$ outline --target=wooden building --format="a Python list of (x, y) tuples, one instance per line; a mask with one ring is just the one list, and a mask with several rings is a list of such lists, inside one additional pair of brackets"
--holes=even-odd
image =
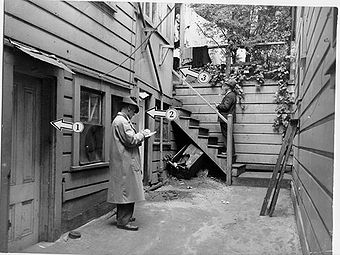
[(295, 41), (297, 49), (295, 80), (296, 107), (295, 118), (299, 119), (299, 131), (295, 138), (293, 146), (294, 153), (293, 162), (293, 186), (292, 190), (300, 238), (304, 254), (332, 254), (333, 219), (332, 208), (333, 201), (334, 141), (335, 93), (335, 74), (336, 52), (337, 8), (325, 7), (297, 7), (294, 14), (295, 22)]
[[(159, 119), (154, 120), (146, 116), (145, 111), (153, 106), (164, 109), (172, 105), (172, 76), (168, 69), (172, 67), (172, 30), (174, 15), (173, 4), (146, 4), (141, 6), (143, 17), (137, 3), (121, 2), (57, 1), (31, 0), (6, 0), (4, 8), (4, 54), (2, 130), (0, 217), (0, 251), (16, 251), (39, 241), (52, 241), (58, 239), (60, 235), (112, 210), (113, 205), (105, 202), (108, 184), (109, 146), (111, 121), (119, 110), (121, 97), (130, 95), (141, 98), (140, 102), (142, 109), (133, 121), (137, 127), (164, 130), (142, 147), (145, 183), (156, 183), (161, 176), (157, 171), (162, 169), (162, 157), (167, 153), (172, 153), (172, 133), (168, 122), (161, 123)], [(85, 125), (84, 132), (78, 133), (67, 130), (59, 131), (49, 123), (59, 119), (72, 123), (79, 121)], [(139, 47), (145, 41), (150, 43)]]

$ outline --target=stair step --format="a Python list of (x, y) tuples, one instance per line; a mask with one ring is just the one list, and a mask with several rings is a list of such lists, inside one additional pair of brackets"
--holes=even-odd
[(191, 117), (187, 116), (179, 116), (180, 119), (185, 120), (189, 120), (189, 126), (199, 126), (200, 121)]
[[(239, 177), (232, 177), (232, 185), (237, 186), (241, 186), (260, 187), (268, 187), (269, 183), (270, 180), (272, 176), (272, 172), (265, 172), (251, 171), (247, 171), (237, 176)], [(290, 183), (292, 178), (291, 175), (286, 173), (283, 177), (283, 179), (281, 183), (281, 188), (290, 189)]]
[(198, 135), (198, 138), (205, 139), (209, 139), (209, 136), (207, 135)]
[(218, 141), (218, 137), (209, 136), (208, 143), (208, 145), (217, 145)]
[[(224, 147), (220, 145), (208, 144), (207, 147), (210, 148), (221, 149)], [(221, 154), (218, 154), (218, 158), (220, 155)]]
[(198, 126), (193, 126), (189, 125), (189, 129), (198, 129), (199, 131), (199, 135), (207, 135), (209, 134), (209, 130), (205, 128)]
[(233, 164), (232, 165), (232, 176), (237, 177), (239, 176), (246, 171), (246, 166), (245, 164), (235, 163)]
[(180, 107), (176, 107), (174, 108), (178, 111), (179, 115), (179, 116), (183, 116), (190, 117), (192, 113), (192, 112), (184, 108)]

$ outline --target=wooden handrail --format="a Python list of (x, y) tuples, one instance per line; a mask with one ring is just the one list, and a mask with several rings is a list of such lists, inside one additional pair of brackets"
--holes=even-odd
[(215, 108), (217, 107), (213, 107), (200, 93), (196, 90), (183, 78), (174, 70), (172, 70), (173, 74), (181, 80), (191, 89), (206, 103), (209, 107), (213, 109), (216, 114), (226, 123), (228, 124), (228, 120)]

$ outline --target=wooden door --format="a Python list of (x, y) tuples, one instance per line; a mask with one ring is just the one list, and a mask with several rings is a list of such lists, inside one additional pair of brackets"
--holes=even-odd
[(10, 184), (10, 195), (9, 218), (10, 223), (9, 234), (9, 251), (18, 251), (30, 245), (38, 242), (39, 216), (40, 167), (40, 105), (41, 81), (30, 76), (19, 74), (14, 74), (13, 109), (12, 156), (12, 164)]

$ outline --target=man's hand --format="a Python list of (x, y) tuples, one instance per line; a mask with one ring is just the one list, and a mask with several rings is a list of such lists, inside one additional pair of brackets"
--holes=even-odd
[(140, 132), (144, 135), (144, 137), (150, 134), (152, 132), (148, 129), (145, 129)]

